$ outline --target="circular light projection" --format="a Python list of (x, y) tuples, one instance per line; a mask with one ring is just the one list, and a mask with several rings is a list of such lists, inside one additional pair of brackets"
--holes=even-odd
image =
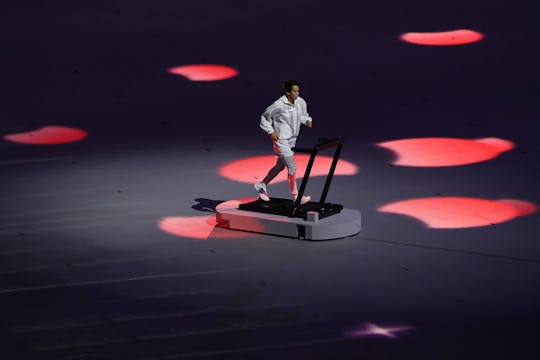
[[(231, 180), (246, 183), (253, 183), (260, 182), (271, 168), (276, 164), (276, 157), (271, 155), (246, 158), (230, 162), (220, 167), (218, 173), (222, 176)], [(330, 168), (333, 158), (326, 156), (317, 156), (311, 171), (310, 177), (315, 176), (326, 176)], [(339, 160), (334, 173), (336, 175), (353, 175), (359, 172), (359, 167), (345, 160)], [(297, 164), (297, 175), (304, 175), (310, 156), (303, 154), (298, 154), (294, 156)], [(271, 183), (281, 182), (287, 180), (287, 171), (283, 170)]]
[(388, 213), (400, 214), (414, 218), (424, 223), (427, 227), (437, 229), (453, 229), (486, 226), (509, 221), (521, 216), (527, 215), (537, 211), (537, 205), (526, 201), (513, 199), (489, 200), (476, 198), (460, 197), (433, 197), (429, 198), (422, 198), (410, 199), (396, 202), (379, 207), (377, 211)]
[[(254, 235), (234, 230), (230, 230), (217, 227), (216, 216), (215, 214), (200, 216), (174, 216), (161, 218), (158, 224), (158, 228), (167, 233), (180, 237), (204, 240), (208, 239), (211, 234), (213, 238), (245, 238)], [(253, 201), (257, 198), (245, 198), (228, 202), (234, 207), (237, 208), (239, 204)], [(264, 232), (262, 225), (258, 224), (257, 220), (253, 219), (254, 223), (249, 227), (255, 229), (260, 229), (260, 232)]]
[(382, 142), (375, 145), (391, 151), (396, 154), (396, 159), (391, 163), (395, 165), (417, 167), (441, 167), (465, 165), (490, 160), (497, 157), (502, 153), (510, 150), (514, 148), (515, 144), (506, 140), (495, 138), (486, 138), (473, 140), (454, 138), (413, 138)]
[(59, 126), (46, 126), (38, 129), (26, 132), (3, 135), (4, 140), (11, 142), (25, 144), (46, 145), (67, 143), (79, 141), (87, 137), (87, 132), (83, 130), (75, 128)]
[(229, 66), (224, 65), (212, 64), (193, 64), (191, 65), (187, 65), (169, 68), (168, 72), (173, 74), (182, 76), (192, 81), (215, 81), (228, 79), (237, 76), (239, 72), (235, 69)]
[(196, 239), (207, 239), (210, 235), (216, 225), (215, 215), (208, 215), (206, 216), (187, 216), (165, 217), (160, 220), (158, 226), (163, 231), (176, 236), (185, 237)]
[(514, 208), (517, 212), (519, 216), (525, 216), (533, 213), (537, 211), (537, 206), (534, 204), (526, 201), (514, 199), (499, 199), (498, 202), (514, 207)]
[(485, 36), (481, 33), (476, 31), (464, 29), (441, 32), (411, 32), (400, 35), (400, 39), (405, 42), (418, 45), (437, 46), (452, 46), (468, 44), (477, 42), (483, 39)]

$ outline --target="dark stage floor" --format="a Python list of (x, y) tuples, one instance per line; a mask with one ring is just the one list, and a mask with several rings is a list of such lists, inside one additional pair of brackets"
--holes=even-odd
[[(539, 359), (540, 286), (539, 169), (538, 114), (539, 78), (538, 3), (531, 1), (388, 1), (361, 3), (354, 1), (199, 1), (7, 1), (0, 12), (3, 53), (0, 131), (0, 359), (389, 359)], [(282, 80), (297, 79), (315, 125), (303, 128), (297, 145), (310, 148), (320, 137), (344, 136), (345, 146), (327, 200), (362, 212), (363, 231), (351, 237), (329, 241), (307, 241), (214, 228), (214, 209), (220, 202), (257, 196), (251, 184), (261, 180), (272, 161), (272, 144), (258, 126), (261, 112), (282, 94)], [(419, 45), (399, 37), (408, 32), (443, 32), (465, 28), (484, 35), (479, 41), (449, 46)], [(222, 64), (239, 72), (223, 80), (199, 81), (167, 70), (192, 64)], [(306, 191), (316, 199), (322, 190), (328, 158), (321, 158)], [(287, 197), (287, 185), (282, 178), (270, 186), (271, 196)], [(457, 33), (446, 40), (461, 41)], [(299, 169), (306, 160), (298, 155)]]

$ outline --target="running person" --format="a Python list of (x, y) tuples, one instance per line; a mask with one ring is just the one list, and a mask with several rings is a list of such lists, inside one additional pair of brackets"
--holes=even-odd
[[(270, 200), (267, 190), (267, 186), (286, 166), (288, 173), (288, 182), (293, 201), (296, 201), (298, 194), (296, 175), (296, 163), (294, 159), (292, 148), (295, 144), (300, 131), (300, 124), (312, 127), (312, 120), (307, 111), (307, 102), (299, 96), (300, 84), (293, 80), (288, 80), (283, 83), (285, 93), (264, 111), (261, 117), (260, 126), (269, 136), (273, 143), (274, 152), (277, 158), (277, 162), (268, 172), (262, 182), (253, 184), (260, 198), (264, 201)], [(305, 204), (312, 199), (308, 196), (302, 196), (301, 204)]]

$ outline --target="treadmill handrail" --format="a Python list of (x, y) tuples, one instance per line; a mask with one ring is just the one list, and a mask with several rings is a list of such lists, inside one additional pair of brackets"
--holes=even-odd
[(299, 192), (292, 211), (291, 216), (294, 216), (301, 202), (301, 199), (305, 190), (314, 161), (318, 151), (334, 146), (338, 146), (334, 155), (333, 160), (329, 171), (321, 197), (320, 202), (324, 204), (326, 198), (341, 151), (344, 141), (342, 136), (337, 138), (330, 139), (320, 138), (318, 139), (320, 143), (315, 145), (312, 149), (299, 148), (293, 147), (292, 150), (296, 152), (309, 153), (310, 157), (306, 169), (299, 191)]
[(333, 146), (338, 145), (343, 143), (343, 137), (339, 137), (337, 138), (330, 138), (332, 139), (320, 138), (318, 139), (319, 143), (315, 145), (314, 146), (314, 147), (310, 149), (306, 148), (293, 147), (292, 150), (296, 152), (305, 153), (311, 153), (328, 148)]

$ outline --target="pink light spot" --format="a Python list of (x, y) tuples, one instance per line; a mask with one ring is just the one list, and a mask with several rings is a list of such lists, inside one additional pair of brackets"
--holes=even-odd
[(526, 201), (513, 199), (499, 199), (498, 202), (514, 207), (516, 211), (517, 211), (519, 216), (525, 216), (533, 213), (537, 211), (538, 207), (534, 204)]
[(510, 199), (495, 200), (461, 197), (434, 197), (430, 198), (424, 198), (410, 199), (396, 202), (379, 207), (377, 211), (388, 213), (400, 214), (414, 218), (424, 223), (427, 227), (437, 229), (453, 229), (486, 226), (509, 221), (521, 216), (527, 215), (537, 211), (537, 206), (532, 203), (520, 200)]
[[(165, 232), (176, 236), (204, 240), (208, 239), (212, 235), (213, 238), (241, 238), (251, 236), (247, 233), (230, 230), (217, 227), (216, 216), (215, 214), (200, 216), (174, 216), (161, 218), (158, 224), (158, 228)], [(240, 203), (252, 202), (257, 198), (245, 198), (236, 200), (230, 202), (231, 206), (237, 208)], [(255, 219), (251, 219), (253, 222), (249, 228), (261, 230), (257, 232), (264, 232), (262, 226)]]
[[(264, 177), (270, 168), (274, 166), (276, 162), (276, 157), (272, 155), (267, 155), (242, 159), (230, 162), (222, 166), (218, 169), (218, 173), (222, 176), (231, 180), (246, 183), (253, 183), (260, 182)], [(330, 168), (332, 162), (332, 158), (327, 156), (317, 156), (311, 171), (310, 177), (315, 176), (326, 176)], [(345, 160), (339, 160), (335, 170), (335, 175), (353, 175), (358, 173), (359, 169), (356, 165)], [(304, 154), (296, 154), (295, 158), (297, 165), (297, 173), (300, 178), (305, 172), (309, 158), (309, 156)], [(279, 182), (287, 180), (287, 172), (285, 168), (276, 178), (273, 183)]]
[(216, 224), (215, 215), (209, 215), (205, 216), (191, 216), (165, 217), (160, 220), (158, 226), (162, 230), (173, 235), (197, 239), (207, 239), (212, 232)]
[(347, 333), (348, 336), (381, 336), (386, 337), (392, 339), (397, 339), (396, 333), (403, 332), (413, 329), (413, 327), (409, 326), (401, 326), (385, 327), (371, 323), (365, 323), (360, 329), (352, 331)]
[(235, 69), (231, 67), (225, 65), (211, 64), (194, 64), (192, 65), (187, 65), (169, 68), (168, 72), (176, 75), (180, 75), (192, 81), (214, 81), (228, 79), (237, 76), (239, 72)]
[(4, 140), (16, 143), (42, 145), (59, 144), (79, 141), (87, 137), (87, 132), (76, 128), (57, 126), (46, 126), (38, 129), (26, 132), (3, 135)]
[(457, 166), (470, 164), (490, 160), (497, 157), (502, 153), (510, 150), (514, 148), (515, 144), (509, 141), (496, 138), (470, 139), (448, 138), (412, 138), (382, 142), (375, 145), (391, 151), (396, 154), (396, 159), (391, 163), (395, 165), (418, 167), (434, 167)]
[(463, 29), (459, 30), (440, 32), (411, 32), (400, 35), (400, 39), (405, 42), (419, 45), (438, 46), (452, 46), (461, 45), (478, 42), (485, 37), (482, 33), (471, 30)]

